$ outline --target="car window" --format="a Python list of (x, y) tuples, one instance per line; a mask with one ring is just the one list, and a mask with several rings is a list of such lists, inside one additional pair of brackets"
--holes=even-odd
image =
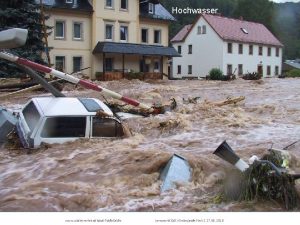
[(36, 107), (32, 101), (23, 109), (23, 111), (22, 112), (25, 120), (30, 130), (33, 131), (36, 125), (40, 118), (40, 115)]
[(115, 120), (110, 118), (105, 118), (93, 117), (92, 132), (92, 137), (120, 137), (124, 135), (122, 124)]
[(42, 137), (47, 138), (62, 138), (81, 137), (85, 137), (86, 127), (86, 117), (55, 117), (51, 118), (47, 118), (41, 134)]

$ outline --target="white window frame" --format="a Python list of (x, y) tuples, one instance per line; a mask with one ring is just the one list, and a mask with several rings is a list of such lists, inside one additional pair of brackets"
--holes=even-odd
[[(162, 31), (158, 29), (156, 29), (156, 31), (155, 29), (153, 34), (154, 36), (153, 43), (156, 44), (161, 44), (162, 42)], [(159, 42), (155, 42), (155, 36), (156, 32), (159, 32)]]
[[(104, 39), (107, 41), (113, 41), (114, 39), (114, 24), (110, 23), (105, 23), (105, 29), (104, 36), (105, 34)], [(110, 26), (111, 28), (111, 37), (112, 35), (111, 39), (108, 39), (107, 36), (107, 27)]]
[(122, 4), (122, 0), (120, 0), (120, 9), (122, 11), (128, 11), (129, 7), (128, 3), (129, 5), (129, 1), (128, 0), (124, 0), (126, 1), (126, 4), (127, 8), (122, 8), (121, 6), (122, 6), (121, 2)]
[[(120, 30), (120, 42), (128, 42), (129, 36), (128, 32), (129, 34), (129, 26), (125, 24), (121, 24), (120, 27), (119, 32)], [(126, 28), (125, 31), (127, 28), (127, 32), (125, 33), (126, 39), (124, 40), (121, 39), (121, 30), (122, 28)]]
[(150, 14), (154, 14), (154, 4), (153, 3), (149, 3), (148, 8), (149, 15)]
[(62, 57), (63, 59), (63, 66), (62, 71), (63, 73), (66, 69), (66, 56), (62, 55), (57, 55), (54, 57), (55, 61), (55, 68), (59, 69), (57, 67), (57, 57)]
[[(78, 21), (74, 21), (73, 24), (73, 40), (83, 40), (83, 23)], [(79, 24), (80, 26), (80, 38), (76, 37), (75, 36), (75, 24)]]
[(197, 34), (200, 35), (202, 34), (202, 26), (200, 24), (197, 28)]
[(105, 8), (110, 9), (114, 9), (114, 0), (111, 0), (111, 6), (107, 5), (107, 0), (105, 0)]
[[(149, 29), (147, 28), (142, 28), (141, 31), (141, 42), (144, 43), (149, 43)], [(143, 41), (143, 30), (146, 30), (147, 32), (146, 38), (146, 42)]]
[[(55, 39), (59, 39), (62, 40), (66, 38), (65, 36), (66, 32), (66, 22), (63, 20), (56, 20), (55, 23), (55, 32), (54, 30), (55, 34), (54, 32)], [(63, 27), (63, 36), (57, 36), (56, 29), (57, 23), (62, 23)]]
[(74, 71), (74, 58), (80, 58), (81, 59), (80, 62), (80, 69), (84, 68), (83, 67), (83, 57), (80, 55), (76, 56), (76, 55), (72, 57), (72, 61), (73, 65), (72, 64), (73, 68), (72, 67), (74, 73), (75, 72), (77, 71)]

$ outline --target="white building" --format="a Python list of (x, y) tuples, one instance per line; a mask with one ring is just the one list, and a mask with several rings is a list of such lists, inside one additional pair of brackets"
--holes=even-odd
[(230, 74), (241, 75), (250, 72), (257, 72), (261, 74), (265, 77), (272, 77), (280, 74), (282, 69), (282, 51), (283, 45), (263, 24), (228, 18), (216, 15), (203, 14), (199, 16), (195, 23), (191, 25), (186, 25), (171, 41), (173, 45), (182, 56), (178, 58), (173, 58), (173, 65), (172, 72), (174, 78), (197, 77), (205, 77), (212, 68), (217, 68), (222, 70), (224, 74)]

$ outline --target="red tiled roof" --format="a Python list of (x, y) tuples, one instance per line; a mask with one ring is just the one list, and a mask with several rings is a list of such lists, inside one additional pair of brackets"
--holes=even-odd
[[(279, 46), (283, 46), (281, 42), (262, 24), (258, 23), (235, 19), (228, 18), (220, 16), (207, 14), (202, 14), (203, 17), (223, 40), (230, 41), (235, 41), (240, 42), (261, 44)], [(184, 30), (180, 30), (181, 36), (177, 37), (177, 34), (172, 40), (172, 42), (177, 42), (184, 41), (187, 36), (192, 28), (189, 31)], [(242, 31), (244, 28), (248, 34)], [(184, 37), (181, 40), (180, 37)], [(185, 35), (184, 32), (185, 31)]]
[(191, 25), (186, 25), (175, 35), (171, 41), (172, 42), (179, 42), (184, 41), (184, 40), (189, 33), (191, 29), (193, 26), (193, 24), (189, 24)]

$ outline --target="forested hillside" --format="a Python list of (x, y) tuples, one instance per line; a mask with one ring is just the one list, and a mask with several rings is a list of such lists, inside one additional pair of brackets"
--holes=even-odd
[[(178, 7), (183, 8), (187, 7), (196, 8), (218, 8), (220, 13), (224, 16), (238, 18), (243, 17), (244, 20), (253, 21), (262, 23), (270, 29), (279, 39), (285, 46), (284, 51), (284, 58), (289, 59), (300, 58), (300, 3), (283, 3), (279, 4), (271, 2), (267, 0), (194, 0), (161, 0), (162, 3), (171, 13), (172, 7)], [(181, 14), (174, 14), (178, 22), (171, 24), (170, 36), (173, 37), (184, 25), (192, 23), (195, 19), (197, 15)]]

